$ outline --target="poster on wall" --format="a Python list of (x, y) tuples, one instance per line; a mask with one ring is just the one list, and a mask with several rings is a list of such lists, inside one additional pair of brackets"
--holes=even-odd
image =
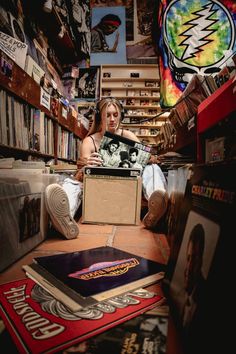
[(156, 50), (155, 52), (152, 36), (153, 22), (154, 16), (156, 13), (156, 0), (148, 0), (144, 2), (135, 0), (119, 0), (109, 1), (109, 4), (104, 3), (103, 1), (97, 0), (91, 0), (90, 2), (91, 8), (109, 6), (109, 7), (120, 6), (124, 6), (126, 10), (126, 47), (127, 59), (135, 59), (142, 58), (154, 60), (153, 59), (157, 60)]
[(170, 107), (174, 105), (179, 98), (194, 74), (209, 75), (216, 75), (229, 59), (236, 50), (235, 31), (236, 8), (235, 1), (231, 0), (214, 1), (202, 0), (195, 0), (187, 2), (184, 0), (163, 0), (159, 6), (158, 15), (158, 25), (157, 32), (159, 32), (158, 43), (160, 54), (159, 60), (161, 76), (161, 99), (160, 103), (162, 107)]
[(112, 6), (110, 7), (117, 6), (125, 6), (126, 10), (126, 41), (133, 41), (134, 39), (134, 4), (135, 0), (115, 0), (107, 2), (105, 2), (101, 0), (91, 0), (90, 2), (90, 6), (91, 8), (95, 7), (99, 7)]
[(91, 68), (80, 68), (78, 78), (76, 79), (75, 90), (75, 98), (89, 98), (96, 99), (96, 98), (98, 94), (98, 83), (99, 77), (98, 72), (98, 68), (94, 67), (89, 67)]
[(154, 14), (156, 1), (152, 0), (140, 1), (134, 0), (134, 24), (133, 22), (134, 32), (133, 38), (127, 38), (127, 59), (148, 58), (156, 58), (157, 56), (153, 43), (152, 34)]
[[(65, 26), (69, 31), (72, 37), (74, 37), (76, 48), (82, 61), (88, 59), (90, 55), (90, 0), (75, 0), (71, 1), (61, 0), (53, 0), (53, 5), (60, 20)], [(50, 2), (49, 0), (44, 3)]]
[(111, 64), (126, 64), (126, 48), (125, 11), (125, 7), (118, 6), (116, 7), (96, 7), (92, 9), (92, 16), (91, 39), (91, 48), (90, 65), (94, 65)]

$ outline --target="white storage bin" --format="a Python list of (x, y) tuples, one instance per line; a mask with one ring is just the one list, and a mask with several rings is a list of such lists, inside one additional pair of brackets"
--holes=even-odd
[(48, 225), (48, 217), (45, 209), (44, 196), (44, 190), (48, 184), (55, 183), (58, 179), (58, 175), (43, 174), (41, 170), (0, 170), (0, 272), (21, 257), (30, 251), (45, 239)]

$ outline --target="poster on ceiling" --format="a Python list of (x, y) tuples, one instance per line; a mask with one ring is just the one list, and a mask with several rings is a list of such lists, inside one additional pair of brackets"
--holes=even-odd
[(105, 64), (127, 64), (126, 55), (126, 39), (125, 16), (125, 7), (121, 6), (116, 7), (96, 7), (92, 9), (91, 43), (91, 48), (90, 65), (95, 66)]
[(170, 107), (174, 105), (179, 98), (194, 74), (209, 75), (216, 75), (227, 63), (236, 51), (235, 31), (236, 17), (236, 5), (235, 1), (229, 0), (216, 1), (202, 0), (194, 0), (190, 1), (182, 0), (163, 0), (159, 6), (158, 13), (158, 44), (160, 52), (159, 62), (161, 77), (161, 99), (160, 103), (162, 107)]

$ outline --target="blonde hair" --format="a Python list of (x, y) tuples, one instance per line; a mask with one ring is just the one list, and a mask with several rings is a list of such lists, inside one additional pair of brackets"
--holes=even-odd
[(91, 135), (101, 130), (102, 126), (102, 113), (104, 110), (106, 114), (107, 109), (110, 105), (114, 105), (118, 112), (120, 112), (119, 123), (116, 129), (118, 129), (120, 124), (121, 116), (121, 112), (123, 111), (123, 107), (119, 100), (113, 97), (106, 97), (97, 102), (94, 115), (92, 124), (87, 136)]

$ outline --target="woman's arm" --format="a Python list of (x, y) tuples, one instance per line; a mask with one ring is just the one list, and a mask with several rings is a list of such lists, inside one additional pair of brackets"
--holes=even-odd
[(86, 137), (82, 142), (80, 149), (80, 159), (84, 161), (86, 161), (86, 165), (89, 166), (101, 166), (102, 164), (102, 160), (99, 153), (95, 152), (95, 150), (94, 145), (91, 138), (90, 137)]
[(140, 142), (139, 138), (131, 131), (127, 130), (123, 130), (123, 135), (124, 137), (137, 142)]

